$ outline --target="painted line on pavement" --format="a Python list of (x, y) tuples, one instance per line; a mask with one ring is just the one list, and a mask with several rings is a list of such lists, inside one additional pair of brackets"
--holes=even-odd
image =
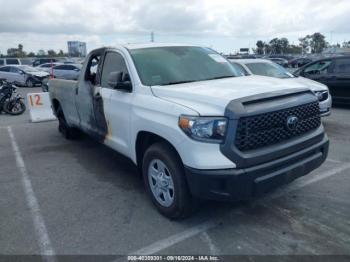
[(267, 199), (274, 199), (296, 190), (300, 189), (311, 184), (315, 183), (330, 177), (338, 174), (348, 169), (350, 169), (350, 163), (346, 163), (346, 164), (341, 165), (330, 170), (323, 172), (320, 173), (314, 176), (313, 178), (305, 180), (298, 180), (289, 186), (281, 189), (277, 192), (273, 194), (262, 199), (260, 200), (263, 201)]
[(219, 223), (208, 221), (210, 222), (205, 222), (199, 225), (195, 226), (176, 234), (170, 236), (164, 239), (157, 241), (150, 245), (135, 251), (131, 252), (128, 253), (131, 255), (149, 255), (154, 254), (160, 251), (170, 247), (185, 240), (204, 232), (219, 225)]
[(7, 127), (9, 136), (10, 136), (13, 151), (16, 159), (16, 163), (22, 177), (22, 183), (26, 198), (27, 204), (30, 210), (33, 221), (34, 226), (37, 239), (41, 254), (44, 260), (49, 262), (53, 262), (57, 261), (55, 257), (55, 252), (51, 243), (44, 220), (41, 214), (40, 208), (32, 186), (23, 158), (17, 143), (13, 132), (11, 126)]

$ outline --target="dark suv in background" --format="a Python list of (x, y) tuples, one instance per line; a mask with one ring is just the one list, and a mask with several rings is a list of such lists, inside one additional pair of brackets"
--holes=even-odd
[(300, 68), (293, 73), (297, 76), (302, 76), (322, 83), (328, 86), (334, 102), (336, 104), (350, 104), (350, 56), (341, 56), (339, 57), (333, 57), (321, 59), (308, 64)]
[(55, 58), (38, 58), (40, 59), (35, 59), (33, 62), (33, 67), (35, 67), (45, 63), (52, 63), (57, 62), (59, 61)]

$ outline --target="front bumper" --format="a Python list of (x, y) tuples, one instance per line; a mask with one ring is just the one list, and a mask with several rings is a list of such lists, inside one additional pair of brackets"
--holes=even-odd
[(185, 167), (186, 175), (189, 187), (192, 194), (197, 197), (207, 199), (229, 201), (234, 201), (252, 198), (265, 193), (279, 186), (290, 182), (301, 176), (304, 176), (321, 165), (327, 157), (328, 153), (329, 141), (326, 135), (321, 141), (314, 145), (294, 153), (275, 160), (247, 168), (237, 169), (204, 170), (194, 169), (189, 167)]

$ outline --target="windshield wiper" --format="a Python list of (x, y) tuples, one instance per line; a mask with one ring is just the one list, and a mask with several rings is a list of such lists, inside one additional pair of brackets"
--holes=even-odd
[(199, 80), (186, 80), (184, 81), (175, 81), (162, 84), (160, 85), (172, 85), (186, 83), (195, 82)]
[(212, 78), (206, 79), (207, 80), (213, 80), (226, 78), (237, 77), (235, 75), (231, 75), (229, 76), (220, 76)]

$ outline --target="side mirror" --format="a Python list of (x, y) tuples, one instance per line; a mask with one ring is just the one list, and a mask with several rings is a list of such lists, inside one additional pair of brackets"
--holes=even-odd
[(124, 74), (123, 72), (118, 71), (116, 72), (112, 72), (109, 74), (108, 81), (108, 85), (114, 89), (125, 90), (123, 91), (131, 92), (132, 88), (132, 83), (131, 85), (130, 77), (128, 74)]

